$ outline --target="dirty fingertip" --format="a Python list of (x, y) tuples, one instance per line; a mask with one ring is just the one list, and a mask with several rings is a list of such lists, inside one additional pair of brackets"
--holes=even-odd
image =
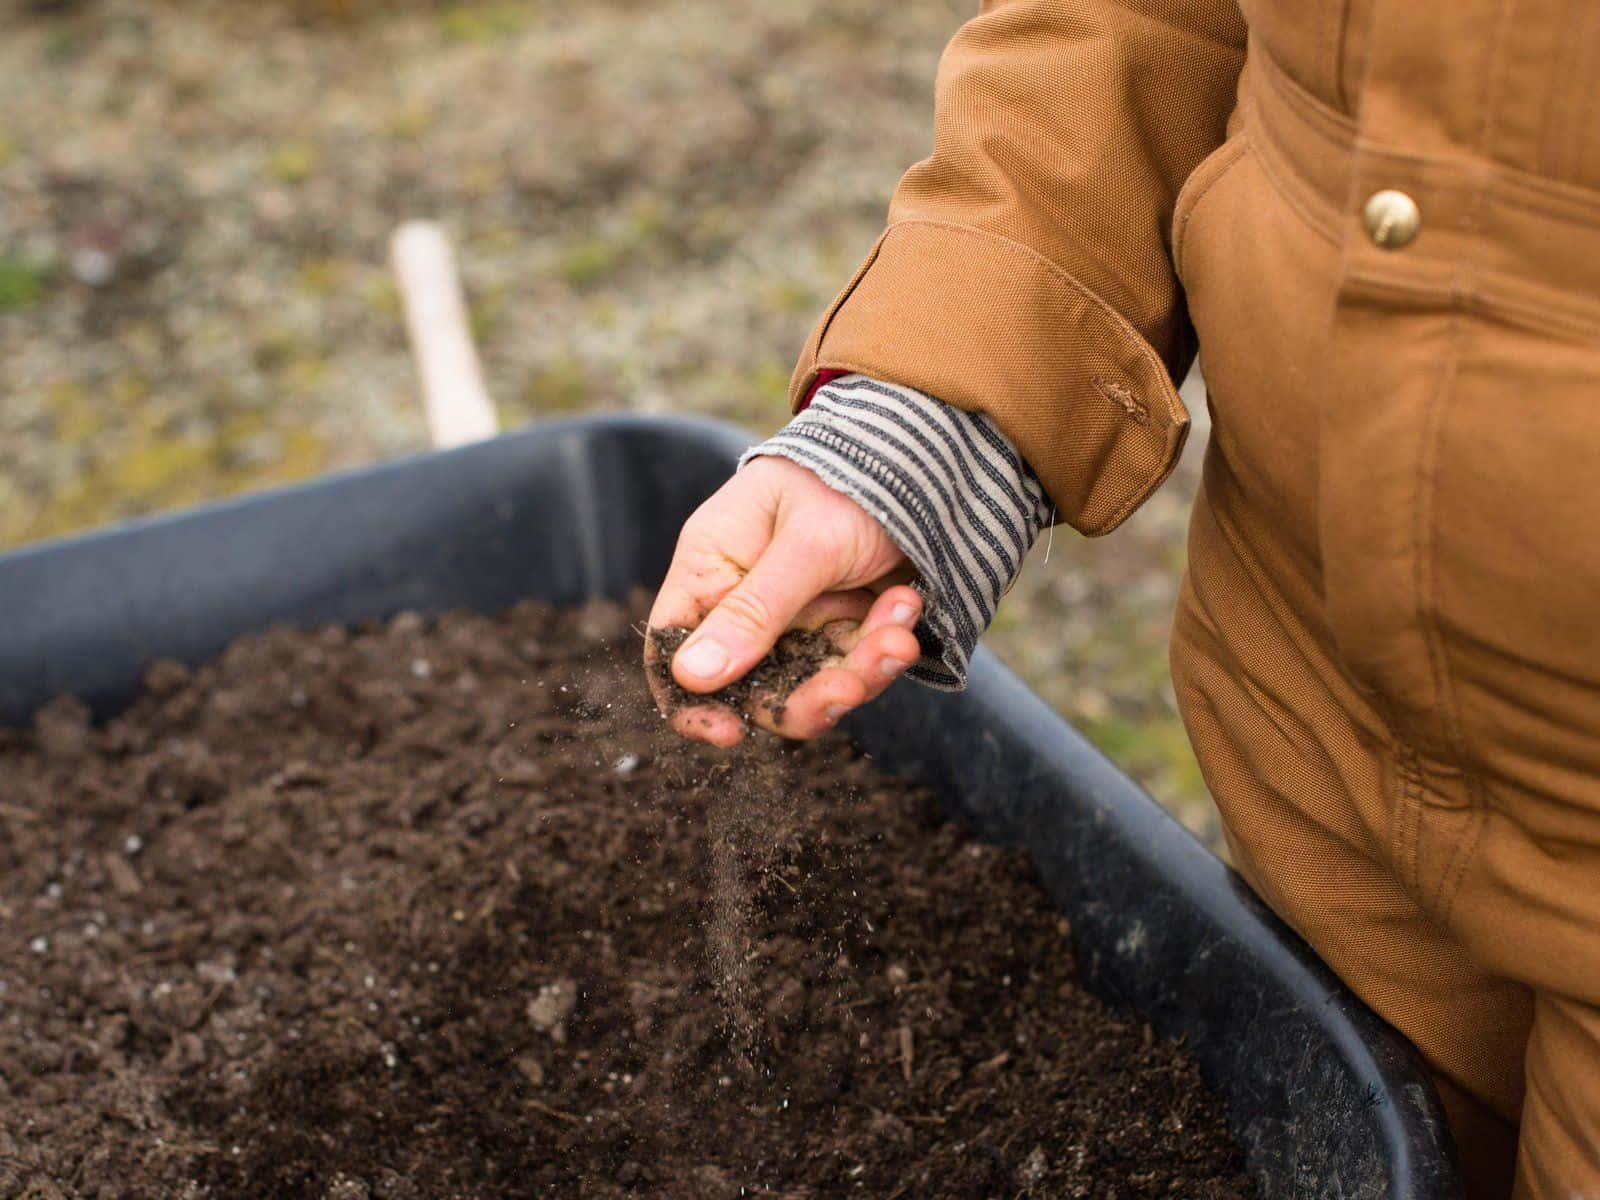
[(726, 748), (736, 745), (743, 739), (744, 733), (743, 723), (729, 711), (706, 707), (680, 709), (671, 715), (669, 722), (674, 731), (687, 738)]

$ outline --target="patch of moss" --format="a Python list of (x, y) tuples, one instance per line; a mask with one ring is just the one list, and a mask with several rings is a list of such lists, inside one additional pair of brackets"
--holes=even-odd
[(397, 321), (403, 316), (403, 303), (398, 285), (390, 274), (384, 273), (371, 279), (366, 287), (365, 294), (368, 305), (377, 313), (386, 318)]
[(555, 274), (568, 285), (579, 288), (592, 286), (616, 272), (625, 257), (626, 247), (620, 239), (593, 236), (576, 242), (565, 249), (556, 263)]
[(329, 373), (329, 362), (325, 355), (317, 351), (307, 351), (296, 356), (287, 363), (282, 373), (283, 380), (290, 390), (302, 393), (315, 390), (325, 382)]
[(490, 0), (486, 2), (450, 4), (438, 16), (439, 30), (447, 40), (456, 42), (493, 41), (516, 34), (528, 26), (534, 17), (533, 5), (525, 2), (518, 3), (507, 0)]
[(347, 273), (346, 265), (338, 260), (329, 258), (317, 258), (302, 262), (299, 271), (299, 282), (302, 289), (316, 296), (325, 297), (339, 289), (344, 283)]
[(505, 172), (501, 163), (490, 158), (468, 163), (462, 170), (460, 176), (461, 187), (468, 195), (479, 196), (487, 196), (500, 192), (504, 186)]
[(407, 100), (387, 114), (385, 123), (387, 130), (392, 136), (405, 141), (417, 141), (432, 127), (434, 118), (432, 111), (425, 104), (415, 100)]
[(0, 254), (0, 311), (14, 311), (32, 307), (43, 298), (49, 278), (49, 270), (40, 264), (32, 263), (10, 255)]
[(794, 316), (819, 314), (825, 301), (810, 287), (793, 279), (782, 279), (768, 286), (762, 293), (762, 303), (767, 310), (780, 316)]
[(16, 159), (19, 155), (19, 150), (17, 144), (13, 138), (3, 130), (0, 130), (0, 167), (4, 167)]
[[(59, 433), (94, 434), (84, 445), (86, 461), (72, 484), (32, 507), (7, 506), (0, 516), (0, 545), (54, 537), (114, 521), (312, 476), (327, 466), (328, 444), (324, 436), (309, 428), (271, 429), (262, 413), (235, 412), (213, 434), (179, 435), (172, 433), (170, 415), (153, 410), (149, 382), (134, 374), (114, 380), (98, 404), (90, 400), (88, 391), (75, 381), (60, 380), (49, 389)], [(266, 452), (242, 453), (243, 443), (253, 440)]]
[(523, 405), (534, 418), (543, 414), (578, 412), (593, 406), (595, 390), (586, 364), (576, 355), (569, 352), (536, 369), (529, 378), (523, 393)]
[(669, 209), (666, 200), (657, 192), (647, 191), (635, 197), (628, 207), (626, 218), (626, 235), (633, 242), (645, 242), (657, 239), (667, 233)]
[(312, 144), (302, 141), (291, 141), (278, 146), (270, 156), (267, 166), (268, 173), (280, 182), (293, 184), (303, 182), (314, 174), (319, 164), (319, 157), (316, 149)]

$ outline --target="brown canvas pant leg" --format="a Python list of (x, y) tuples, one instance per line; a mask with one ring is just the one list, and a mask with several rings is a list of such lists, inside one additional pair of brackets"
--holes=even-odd
[[(1473, 1197), (1506, 1197), (1516, 1166), (1518, 1200), (1600, 1196), (1600, 969), (1594, 962), (1600, 938), (1600, 857), (1570, 844), (1530, 843), (1518, 821), (1463, 798), (1464, 776), (1417, 763), (1409, 748), (1385, 739), (1381, 724), (1318, 646), (1318, 639), (1243, 546), (1264, 544), (1260, 534), (1239, 542), (1207, 495), (1195, 515), (1191, 562), (1174, 631), (1174, 680), (1194, 744), (1220, 807), (1236, 865), (1259, 892), (1377, 1012), (1413, 1041), (1429, 1063), (1451, 1122)], [(1208, 486), (1225, 467), (1208, 468)]]
[(1400, 883), (1391, 865), (1393, 843), (1409, 837), (1408, 805), (1395, 792), (1406, 787), (1392, 758), (1359, 724), (1360, 700), (1346, 707), (1339, 676), (1280, 594), (1264, 589), (1232, 553), (1205, 499), (1195, 517), (1191, 564), (1174, 631), (1174, 679), (1191, 737), (1223, 816), (1234, 862), (1252, 885), (1374, 1009), (1418, 1046), (1434, 1073), (1476, 1198), (1503, 1200), (1509, 1194), (1522, 1100), (1522, 1057), (1532, 1011), (1528, 989), (1485, 973)]
[(1595, 1093), (1600, 1084), (1600, 1007), (1551, 995), (1539, 996), (1532, 1038), (1528, 1050), (1528, 1094), (1523, 1116), (1523, 1147), (1516, 1192), (1517, 1200), (1549, 1197), (1600, 1196), (1600, 1184), (1595, 1183), (1595, 1156), (1600, 1153), (1600, 1102)]
[[(1506, 1197), (1514, 1165), (1518, 1200), (1600, 1195), (1600, 588), (1600, 310), (1544, 297), (1471, 306), (1349, 275), (1348, 198), (1338, 192), (1337, 131), (1320, 115), (1262, 94), (1249, 72), (1235, 140), (1200, 168), (1178, 207), (1176, 248), (1212, 397), (1213, 431), (1174, 633), (1173, 672), (1181, 707), (1241, 872), (1362, 997), (1418, 1046), (1437, 1078), (1476, 1195)], [(1557, 244), (1600, 264), (1596, 233), (1577, 227), (1528, 241), (1529, 263)]]
[(1355, 697), (1282, 592), (1269, 587), (1257, 566), (1235, 553), (1209, 498), (1201, 497), (1192, 534), (1191, 563), (1174, 630), (1174, 680), (1192, 739), (1220, 807), (1235, 864), (1254, 887), (1375, 1010), (1419, 1046), (1439, 1080), (1451, 1121), (1474, 1178), (1491, 1183), (1473, 1194), (1502, 1199), (1508, 1194), (1522, 1097), (1522, 1055), (1532, 1010), (1527, 989), (1484, 973), (1395, 877), (1392, 846), (1410, 836), (1406, 783), (1392, 756), (1359, 716), (1367, 706)]

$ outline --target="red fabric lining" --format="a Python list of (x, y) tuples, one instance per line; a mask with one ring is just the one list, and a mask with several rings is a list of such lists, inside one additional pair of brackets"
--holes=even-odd
[(803, 412), (810, 404), (818, 389), (835, 380), (851, 373), (850, 371), (838, 369), (822, 369), (817, 372), (817, 377), (803, 399), (797, 412)]

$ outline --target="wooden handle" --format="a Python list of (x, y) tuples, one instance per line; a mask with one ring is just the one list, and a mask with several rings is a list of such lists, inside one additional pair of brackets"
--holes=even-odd
[(432, 445), (445, 448), (491, 437), (498, 433), (498, 420), (484, 384), (467, 318), (466, 307), (452, 249), (443, 229), (436, 222), (416, 220), (401, 224), (391, 239), (391, 261), (399, 282), (410, 341), (419, 374)]

